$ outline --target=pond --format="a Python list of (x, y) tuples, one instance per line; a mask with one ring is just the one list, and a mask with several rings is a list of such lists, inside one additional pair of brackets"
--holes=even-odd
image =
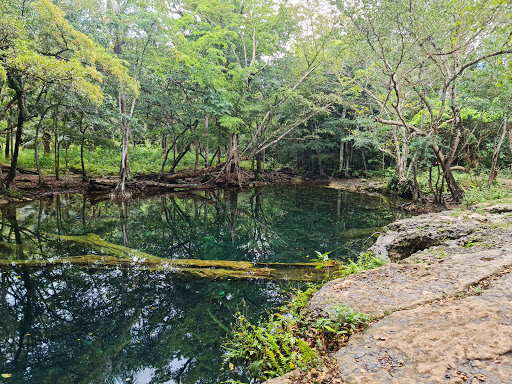
[[(218, 383), (231, 379), (244, 380), (243, 372), (232, 372), (222, 366), (221, 341), (228, 333), (237, 310), (255, 320), (290, 299), (289, 290), (304, 285), (302, 268), (319, 252), (332, 252), (329, 257), (342, 260), (354, 258), (371, 244), (372, 234), (395, 219), (397, 202), (386, 197), (344, 192), (313, 185), (284, 185), (240, 192), (218, 190), (193, 194), (169, 195), (121, 204), (108, 201), (94, 201), (80, 195), (59, 196), (18, 206), (12, 205), (1, 209), (0, 254), (1, 275), (0, 308), (0, 373), (12, 375), (0, 381), (8, 383)], [(260, 269), (266, 271), (268, 266), (280, 271), (277, 275), (257, 275)], [(259, 266), (252, 273), (251, 265)]]

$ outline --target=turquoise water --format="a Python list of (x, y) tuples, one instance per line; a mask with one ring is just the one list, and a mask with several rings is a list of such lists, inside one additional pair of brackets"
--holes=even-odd
[[(290, 185), (240, 192), (214, 191), (191, 195), (172, 195), (120, 204), (109, 201), (92, 201), (79, 195), (61, 196), (24, 205), (4, 207), (1, 211), (0, 261), (2, 270), (0, 296), (0, 373), (12, 374), (10, 378), (0, 378), (1, 383), (218, 383), (230, 379), (244, 380), (243, 372), (234, 372), (222, 368), (220, 342), (226, 336), (238, 309), (254, 320), (289, 299), (289, 290), (301, 284), (285, 279), (277, 281), (229, 278), (205, 279), (184, 276), (170, 271), (152, 271), (142, 267), (59, 264), (44, 266), (44, 262), (75, 256), (98, 253), (97, 248), (65, 240), (57, 235), (81, 236), (92, 232), (109, 243), (124, 246), (163, 258), (293, 263), (308, 262), (316, 252), (332, 251), (331, 257), (343, 260), (354, 257), (371, 243), (371, 233), (397, 218), (396, 202), (383, 197), (342, 192), (313, 185)], [(38, 266), (20, 266), (19, 260), (41, 261)]]

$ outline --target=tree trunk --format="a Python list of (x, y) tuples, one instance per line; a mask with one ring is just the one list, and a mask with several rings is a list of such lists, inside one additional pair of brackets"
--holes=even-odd
[(455, 179), (451, 170), (451, 164), (449, 163), (439, 147), (435, 144), (432, 144), (432, 148), (442, 168), (443, 174), (447, 184), (449, 190), (453, 198), (456, 202), (460, 202), (463, 198), (464, 194), (462, 190), (458, 185)]
[(238, 160), (238, 135), (237, 133), (233, 133), (230, 137), (230, 144), (228, 158), (230, 167), (229, 168), (229, 173), (233, 173), (236, 172), (238, 167), (239, 167)]
[(10, 152), (11, 134), (13, 127), (11, 123), (9, 121), (8, 125), (6, 137), (5, 147), (5, 151), (4, 154), (6, 159), (9, 159), (10, 157)]
[(319, 173), (321, 177), (325, 176), (325, 173), (323, 169), (321, 158), (321, 154), (319, 149), (318, 148), (316, 152), (318, 165), (319, 169)]
[(165, 157), (167, 153), (167, 135), (163, 134), (165, 135), (162, 135), (161, 144), (161, 157)]
[(60, 172), (59, 151), (60, 153), (58, 134), (58, 107), (54, 109), (54, 161), (55, 175), (55, 179), (58, 180), (60, 179)]
[(80, 126), (79, 128), (82, 135), (81, 139), (80, 150), (80, 155), (82, 174), (82, 181), (87, 181), (87, 177), (85, 168), (84, 159), (84, 154), (85, 136), (86, 128), (84, 128), (83, 124), (83, 120), (84, 114), (82, 113), (80, 122)]
[(199, 141), (196, 141), (195, 148), (195, 162), (194, 169), (197, 169), (199, 165), (200, 149), (200, 145)]
[(350, 144), (350, 143), (347, 142), (347, 151), (349, 146), (350, 146), (350, 155), (346, 157), (345, 172), (345, 178), (348, 178), (349, 175), (350, 161), (352, 157), (353, 148), (352, 147)]
[[(509, 144), (510, 151), (512, 154), (512, 130), (508, 130), (508, 134)], [(511, 175), (512, 173), (512, 164), (511, 166)]]
[(341, 177), (342, 169), (343, 171), (344, 157), (344, 151), (345, 143), (340, 141), (339, 161), (339, 168), (338, 170)]
[(45, 110), (41, 116), (38, 125), (37, 123), (34, 141), (34, 153), (36, 168), (38, 176), (38, 185), (42, 185), (43, 184), (43, 180), (38, 156), (38, 146), (39, 134), (42, 123), (43, 120), (46, 114), (47, 110)]
[(169, 172), (170, 174), (174, 174), (175, 170), (175, 169), (179, 163), (184, 157), (186, 153), (190, 150), (191, 145), (189, 144), (184, 150), (173, 162), (173, 164)]
[(55, 136), (54, 150), (54, 154), (55, 174), (55, 178), (56, 180), (60, 180), (60, 144), (57, 136)]
[(209, 115), (207, 112), (204, 117), (205, 138), (205, 168), (207, 169), (209, 166), (209, 154), (208, 137), (208, 133)]
[(45, 154), (50, 154), (51, 152), (51, 137), (49, 133), (47, 132), (43, 132), (42, 139), (43, 146), (43, 150)]
[(503, 132), (497, 144), (494, 148), (492, 159), (491, 167), (488, 180), (488, 186), (489, 188), (496, 179), (498, 175), (498, 171), (497, 164), (499, 155), (504, 139), (508, 132), (507, 125), (507, 117), (505, 114), (504, 118), (503, 127)]
[(241, 180), (239, 164), (238, 134), (239, 133), (232, 133), (230, 137), (229, 150), (226, 160), (226, 164), (223, 170), (225, 173), (227, 182), (232, 182), (236, 176), (237, 179), (240, 187), (241, 187)]
[(14, 181), (16, 172), (20, 143), (21, 145), (23, 126), (27, 115), (26, 108), (26, 98), (23, 78), (19, 75), (8, 73), (8, 79), (10, 87), (16, 92), (16, 97), (18, 105), (18, 115), (15, 139), (14, 148), (11, 160), (11, 167), (2, 184), (4, 189), (9, 189), (11, 183)]
[(127, 98), (126, 93), (120, 92), (119, 97), (119, 105), (121, 116), (122, 149), (122, 154), (119, 177), (119, 183), (114, 192), (114, 194), (122, 198), (123, 199), (129, 197), (129, 193), (127, 193), (126, 188), (126, 182), (129, 177), (130, 172), (129, 167), (128, 151), (129, 149), (129, 123), (123, 116), (127, 111)]

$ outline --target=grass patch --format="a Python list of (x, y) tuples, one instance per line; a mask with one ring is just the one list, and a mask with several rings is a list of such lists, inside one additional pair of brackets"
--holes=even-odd
[[(89, 149), (84, 151), (84, 161), (86, 172), (91, 175), (97, 176), (102, 175), (118, 175), (121, 159), (121, 150), (117, 147), (103, 147), (97, 146), (93, 151)], [(146, 174), (152, 172), (159, 172), (163, 161), (160, 148), (143, 145), (139, 145), (134, 149), (130, 148), (129, 153), (130, 169), (133, 174)], [(81, 173), (80, 151), (80, 147), (72, 145), (67, 152), (67, 169), (73, 173)], [(39, 162), (43, 174), (48, 175), (53, 175), (55, 171), (54, 154), (44, 154), (41, 146), (38, 151), (39, 153)], [(32, 169), (36, 169), (34, 153), (34, 149), (21, 149), (19, 155), (18, 162), (18, 166), (23, 168)], [(195, 165), (195, 153), (189, 152), (185, 156), (176, 169), (177, 171), (185, 169), (192, 169)], [(65, 150), (61, 150), (60, 157), (60, 170), (63, 175), (66, 169), (66, 154)], [(9, 164), (11, 159), (6, 159), (2, 151), (0, 154), (0, 162)], [(167, 160), (166, 170), (168, 170), (172, 163), (172, 156)], [(203, 166), (204, 162), (201, 157), (199, 166)]]

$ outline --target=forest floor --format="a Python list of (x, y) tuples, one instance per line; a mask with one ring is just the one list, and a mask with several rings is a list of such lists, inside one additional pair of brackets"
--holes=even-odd
[[(379, 268), (331, 281), (314, 295), (308, 306), (312, 314), (330, 313), (335, 305), (345, 303), (353, 309), (374, 316), (374, 321), (362, 332), (352, 336), (347, 345), (333, 355), (338, 365), (333, 378), (328, 374), (322, 383), (437, 383), (500, 384), (509, 383), (512, 376), (512, 218), (512, 201), (508, 199), (494, 203), (481, 204), (466, 210), (461, 209), (417, 216), (392, 223), (370, 250), (383, 257), (389, 257), (393, 262)], [(267, 383), (305, 382), (301, 379), (289, 379), (278, 378)]]

